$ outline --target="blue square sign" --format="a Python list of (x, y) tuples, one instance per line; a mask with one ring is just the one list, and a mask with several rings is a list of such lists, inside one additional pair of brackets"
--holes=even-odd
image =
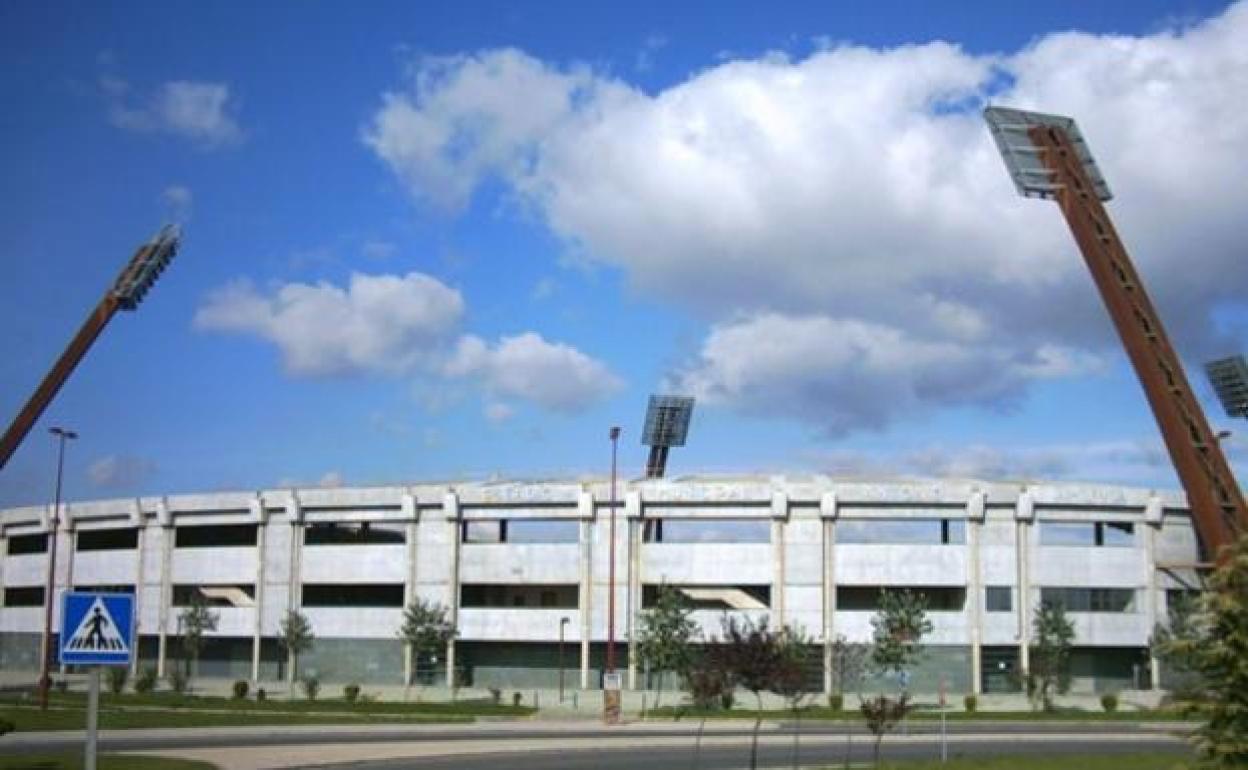
[(63, 664), (92, 665), (129, 665), (133, 653), (134, 629), (134, 596), (130, 594), (87, 592), (66, 592), (63, 597), (61, 632), (59, 639), (59, 661)]

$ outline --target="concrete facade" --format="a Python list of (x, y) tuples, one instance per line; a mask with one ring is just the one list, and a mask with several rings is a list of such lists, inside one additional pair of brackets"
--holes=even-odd
[[(268, 681), (282, 677), (283, 659), (275, 639), (283, 615), (295, 608), (307, 615), (318, 641), (300, 668), (331, 682), (400, 683), (417, 679), (477, 686), (550, 686), (563, 675), (569, 687), (599, 688), (607, 638), (608, 560), (612, 510), (605, 481), (480, 483), (395, 487), (273, 490), (68, 503), (59, 517), (57, 587), (134, 586), (138, 605), (139, 665), (153, 665), (163, 675), (177, 656), (179, 599), (188, 590), (210, 589), (239, 599), (214, 608), (220, 620), (201, 661), (200, 675)], [(1075, 589), (1093, 605), (1070, 613), (1076, 628), (1075, 689), (1087, 691), (1159, 686), (1161, 672), (1146, 650), (1154, 623), (1165, 617), (1167, 591), (1195, 587), (1198, 549), (1183, 495), (1100, 485), (995, 483), (969, 480), (849, 481), (812, 477), (687, 478), (620, 483), (615, 508), (617, 661), (630, 689), (646, 684), (629, 644), (648, 588), (660, 584), (744, 598), (759, 605), (730, 611), (801, 627), (824, 652), (820, 675), (825, 689), (833, 688), (828, 651), (831, 640), (868, 641), (873, 611), (862, 604), (879, 588), (920, 588), (937, 598), (923, 661), (912, 674), (912, 689), (934, 691), (942, 677), (952, 692), (998, 692), (1027, 661), (1030, 619), (1046, 590)], [(29, 590), (45, 585), (48, 552), (18, 553), (55, 520), (49, 506), (0, 511), (0, 669), (34, 670), (44, 612)], [(431, 671), (405, 654), (397, 636), (403, 605), (418, 597), (446, 605), (459, 633)], [(310, 543), (307, 532), (321, 524), (364, 525), (392, 532), (387, 543)], [(191, 528), (248, 525), (249, 544), (191, 545)], [(137, 529), (135, 547), (83, 550), (84, 532)], [(468, 526), (496, 527), (499, 521), (534, 533), (524, 541), (480, 542), (468, 536)], [(707, 638), (718, 633), (724, 609), (696, 609), (694, 616)], [(702, 533), (684, 540), (656, 536), (664, 524), (670, 532), (684, 525)], [(315, 595), (347, 596), (327, 604)]]

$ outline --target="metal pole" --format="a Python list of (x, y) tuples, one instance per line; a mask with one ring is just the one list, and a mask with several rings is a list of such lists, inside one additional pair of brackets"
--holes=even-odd
[(615, 674), (615, 582), (616, 498), (617, 454), (618, 439), (622, 430), (618, 427), (612, 427), (608, 433), (612, 446), (610, 487), (609, 540), (609, 580), (608, 609), (608, 644), (606, 662), (607, 674)]
[(87, 723), (86, 740), (84, 762), (84, 770), (96, 770), (96, 762), (98, 731), (98, 720), (100, 685), (100, 666), (92, 666), (89, 681)]
[(564, 617), (560, 619), (559, 630), (558, 660), (559, 672), (558, 682), (559, 690), (559, 703), (562, 704), (564, 700), (564, 653), (565, 627), (570, 618)]
[(45, 589), (45, 610), (44, 641), (39, 684), (39, 700), (41, 710), (47, 710), (50, 688), (50, 664), (52, 656), (52, 619), (55, 588), (55, 578), (57, 547), (57, 536), (59, 528), (64, 456), (66, 439), (77, 439), (77, 434), (59, 427), (52, 427), (49, 432), (58, 437), (58, 459), (50, 537), (48, 538), (49, 558), (48, 574)]

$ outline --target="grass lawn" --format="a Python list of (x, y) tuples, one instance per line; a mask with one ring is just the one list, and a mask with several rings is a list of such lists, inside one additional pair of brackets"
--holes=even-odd
[[(535, 708), (492, 703), (486, 700), (466, 700), (451, 702), (358, 701), (351, 703), (342, 698), (296, 699), (292, 700), (272, 698), (260, 702), (253, 697), (239, 699), (212, 696), (180, 695), (170, 692), (144, 694), (127, 693), (119, 695), (101, 693), (101, 709), (138, 709), (142, 708), (183, 709), (241, 712), (323, 713), (328, 712), (364, 715), (395, 715), (408, 716), (427, 715), (474, 716), (526, 716), (535, 712)], [(84, 693), (54, 693), (49, 700), (52, 705), (68, 706), (82, 708), (87, 700)], [(0, 706), (29, 704), (32, 700), (11, 697), (0, 701)]]
[(1182, 757), (1153, 754), (1070, 755), (1045, 757), (957, 758), (943, 764), (937, 761), (893, 763), (883, 763), (880, 770), (1121, 770), (1125, 768), (1132, 770), (1177, 770), (1185, 766)]
[[(167, 710), (102, 708), (100, 714), (100, 729), (116, 729), (239, 726), (371, 723), (439, 723), (472, 722), (474, 718), (467, 715), (412, 713), (408, 714), (337, 714), (320, 714), (265, 712), (256, 713), (204, 711), (184, 708)], [(0, 717), (14, 723), (16, 732), (85, 729), (85, 710), (80, 707), (54, 707), (45, 712), (31, 707), (0, 707)]]
[[(207, 763), (179, 759), (113, 754), (102, 754), (97, 757), (99, 770), (215, 770), (215, 766)], [(81, 767), (83, 758), (81, 753), (28, 755), (22, 757), (0, 756), (0, 770), (76, 770)]]

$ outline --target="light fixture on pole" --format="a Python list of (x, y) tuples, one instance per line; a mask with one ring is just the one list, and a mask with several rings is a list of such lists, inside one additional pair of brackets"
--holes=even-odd
[(1206, 373), (1228, 417), (1248, 419), (1248, 362), (1242, 354), (1205, 363)]
[(670, 447), (683, 447), (686, 441), (695, 400), (692, 396), (650, 395), (642, 436), (642, 444), (650, 447), (645, 476), (648, 479), (664, 478), (668, 454)]
[(606, 668), (603, 679), (604, 705), (604, 721), (608, 724), (617, 724), (620, 719), (620, 679), (616, 671), (615, 661), (616, 567), (616, 493), (618, 441), (621, 431), (620, 427), (612, 426), (609, 432), (609, 438), (611, 442), (611, 465), (609, 510), (608, 601)]
[(48, 539), (49, 562), (44, 595), (45, 605), (45, 618), (41, 670), (39, 682), (39, 701), (41, 710), (47, 710), (50, 685), (50, 666), (52, 655), (52, 622), (56, 576), (57, 534), (59, 529), (64, 456), (66, 441), (76, 439), (77, 433), (58, 427), (51, 427), (50, 433), (58, 437), (58, 457), (53, 509), (50, 524), (50, 533)]

